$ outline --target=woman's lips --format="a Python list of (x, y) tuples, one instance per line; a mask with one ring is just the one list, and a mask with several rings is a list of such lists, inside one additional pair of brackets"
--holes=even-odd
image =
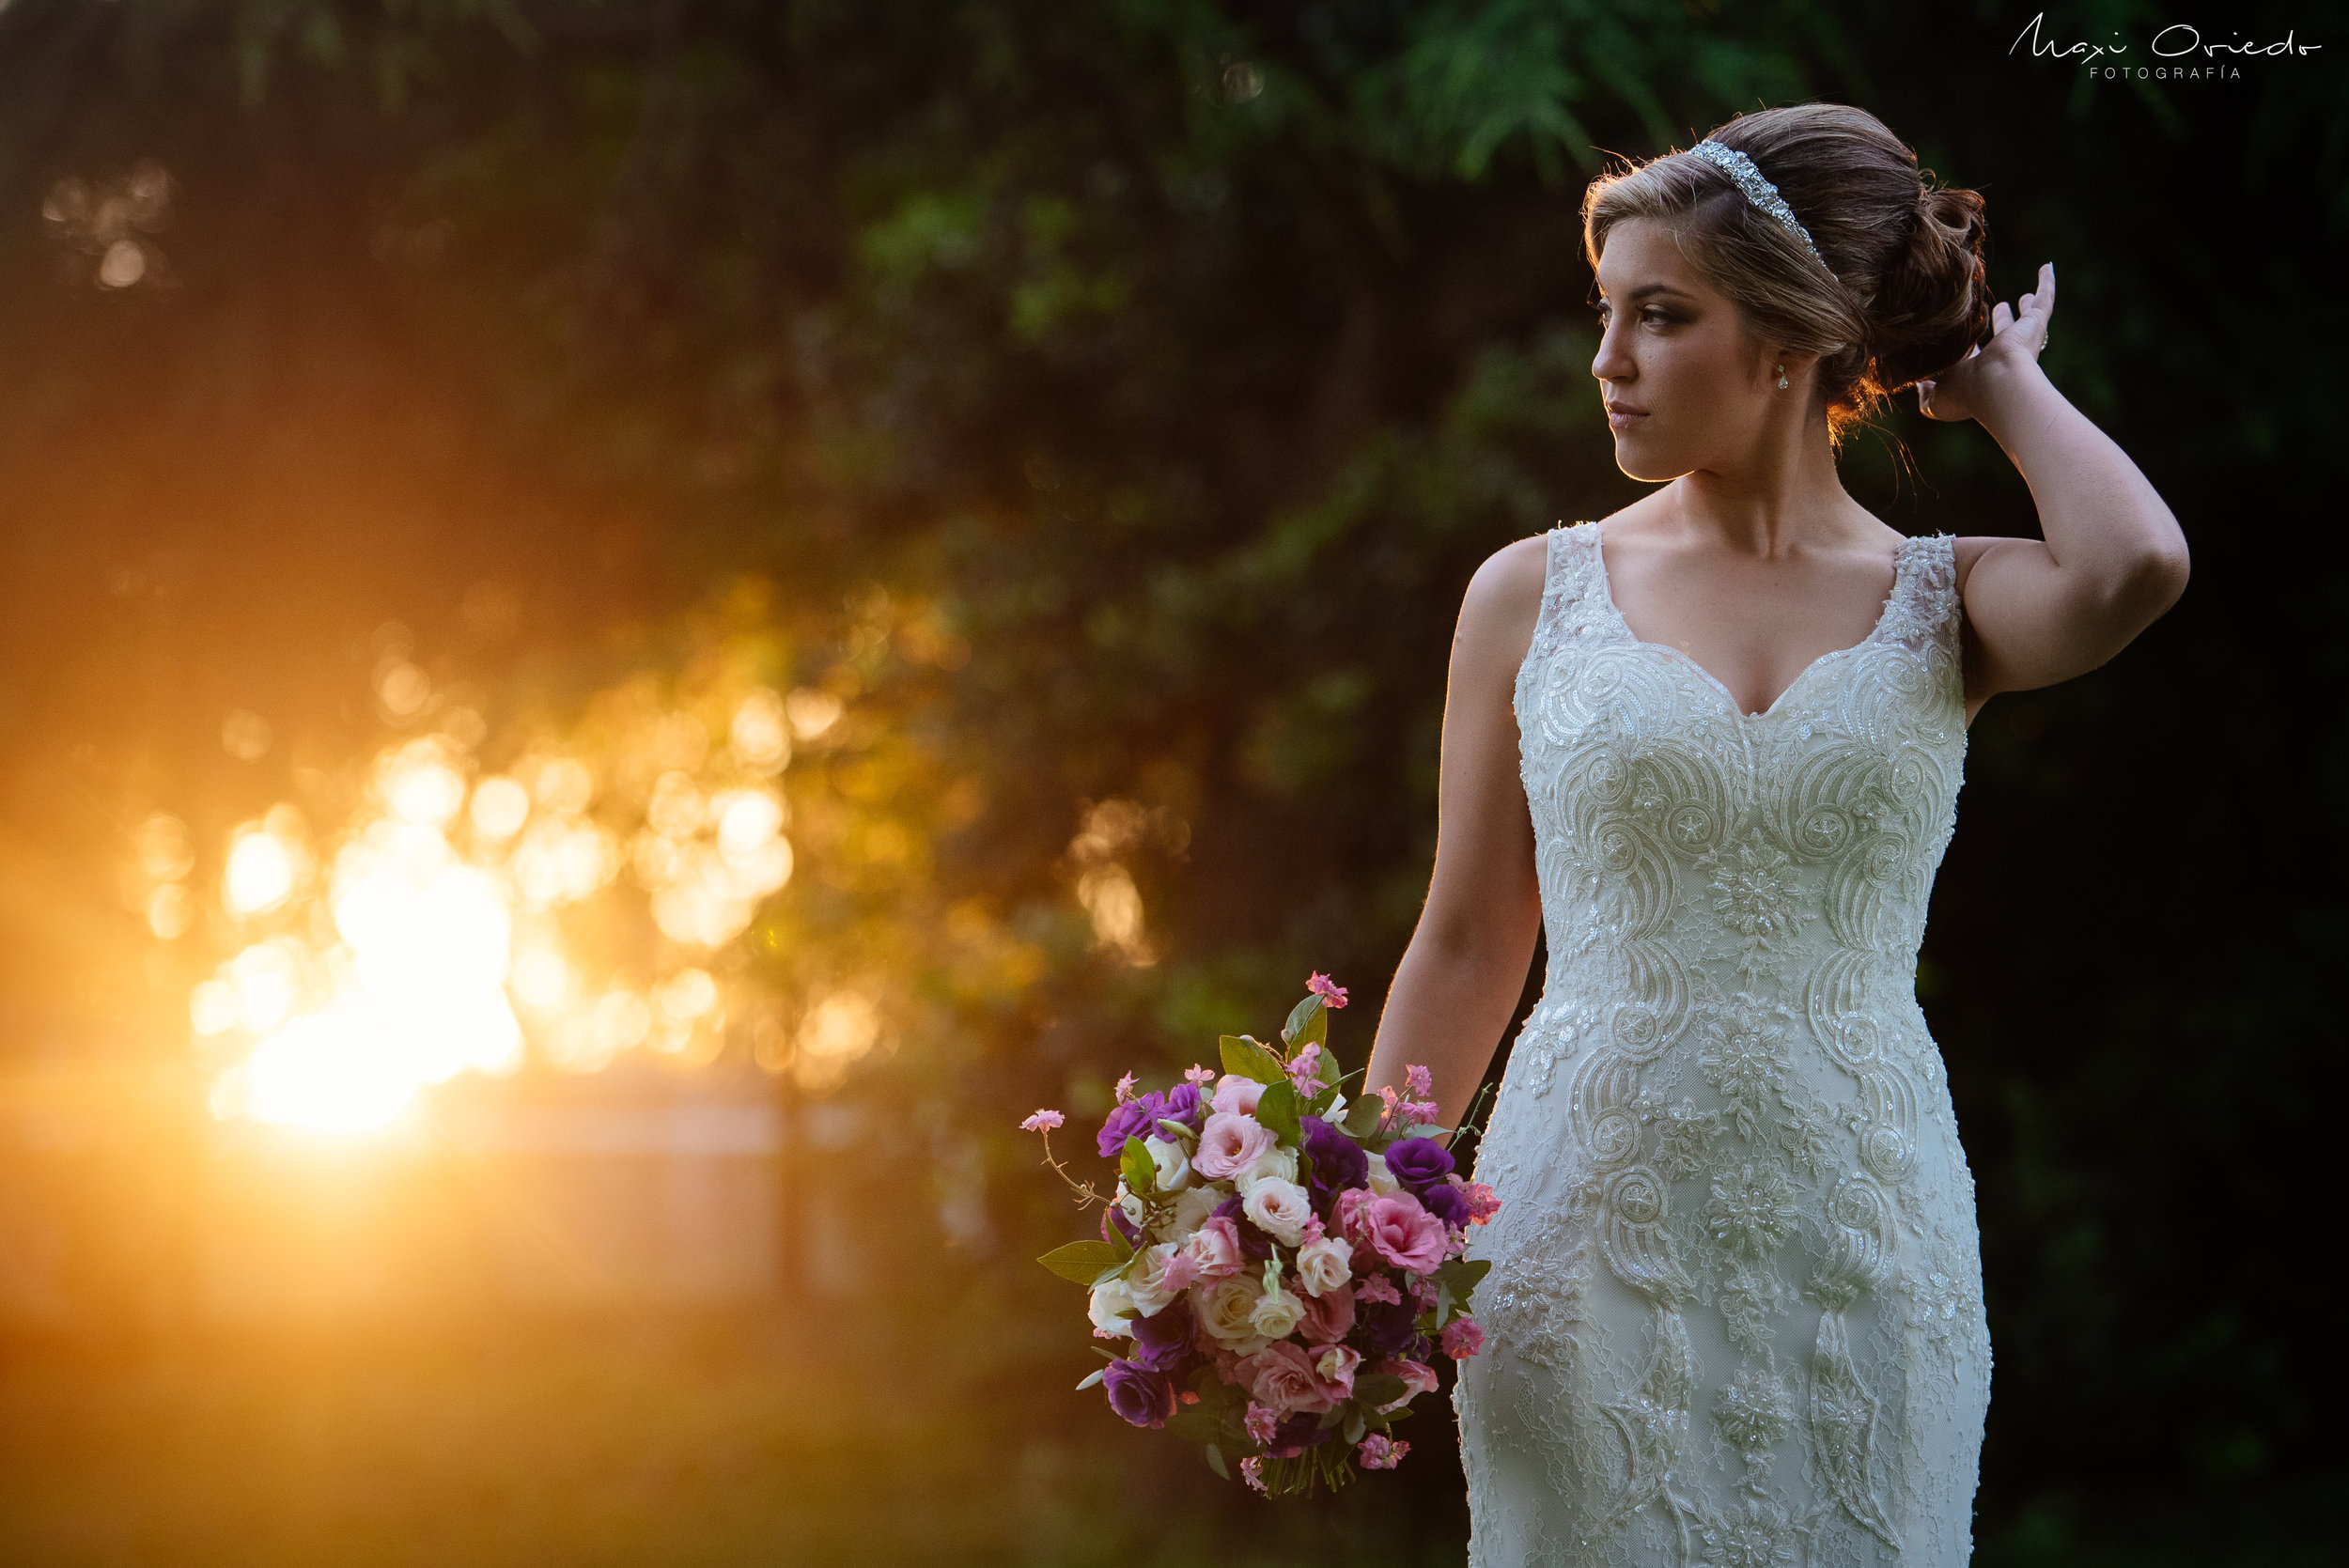
[(1608, 410), (1608, 417), (1610, 427), (1617, 430), (1626, 429), (1647, 416), (1647, 411), (1634, 408), (1627, 405), (1610, 405)]

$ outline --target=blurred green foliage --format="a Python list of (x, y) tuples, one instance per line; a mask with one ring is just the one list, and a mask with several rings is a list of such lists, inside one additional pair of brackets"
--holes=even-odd
[[(1991, 1563), (2313, 1563), (2327, 1539), (2317, 1500), (2342, 1479), (2323, 1261), (2349, 916), (2341, 890), (2344, 777), (2339, 259), (2349, 229), (2349, 104), (2336, 59), (2256, 60), (2218, 84), (2092, 83), (2010, 48), (2030, 11), (1544, 0), (1288, 4), (658, 0), (533, 4), (20, 0), (0, 13), (0, 715), (19, 747), (0, 771), (9, 1049), (63, 1052), (168, 1010), (97, 872), (124, 815), (169, 789), (230, 818), (276, 785), (222, 759), (210, 735), (232, 702), (291, 715), (284, 764), (359, 745), (342, 647), (391, 614), (487, 680), (640, 655), (729, 580), (761, 580), (801, 680), (853, 695), (867, 739), (827, 763), (848, 876), (803, 877), (772, 918), (797, 962), (885, 954), (904, 1048), (848, 1092), (891, 1106), (897, 1243), (924, 1287), (872, 1308), (952, 1372), (901, 1394), (912, 1427), (868, 1426), (835, 1361), (794, 1414), (665, 1383), (714, 1470), (673, 1491), (580, 1560), (728, 1561), (772, 1555), (775, 1525), (709, 1526), (825, 1435), (898, 1485), (930, 1473), (939, 1539), (843, 1480), (880, 1535), (839, 1535), (834, 1558), (1056, 1562), (1225, 1560), (1264, 1515), (1064, 1389), (1086, 1364), (1073, 1298), (1026, 1261), (1069, 1224), (1011, 1123), (1038, 1103), (1097, 1113), (1124, 1066), (1175, 1070), (1219, 1028), (1267, 1027), (1309, 967), (1331, 970), (1372, 1003), (1413, 922), (1431, 854), (1443, 660), (1460, 587), (1501, 543), (1632, 499), (1593, 415), (1576, 199), (1605, 148), (1643, 156), (1754, 103), (1837, 98), (1878, 112), (1946, 179), (1989, 197), (1995, 285), (2011, 297), (2055, 258), (2066, 327), (2050, 372), (2153, 475), (2196, 548), (2186, 603), (2106, 672), (1985, 710), (1921, 974), (1979, 1181), (1999, 1367), (1979, 1532)], [(2031, 533), (2029, 493), (1986, 437), (1895, 411), (1845, 458), (1853, 493), (1907, 531)], [(1289, 1517), (1283, 1549), (1314, 1561), (1455, 1561), (1464, 1524), (1436, 1409), (1393, 1485)], [(101, 290), (104, 246), (35, 216), (61, 179), (110, 179), (150, 157), (174, 181), (171, 225), (135, 231), (142, 279)], [(562, 1514), (424, 1485), (386, 1515), (303, 1525), (354, 1561), (429, 1514), (554, 1542)], [(215, 1394), (161, 1396), (118, 1368), (88, 1402), (29, 1372), (24, 1410), (228, 1431), (260, 1419)], [(516, 1461), (525, 1433), (633, 1398), (591, 1380), (527, 1408), (477, 1472), (580, 1499), (626, 1459)], [(1090, 946), (1076, 887), (1106, 856), (1142, 891), (1152, 967)], [(58, 1474), (142, 1484), (107, 1445), (9, 1449), (11, 1516)], [(985, 1223), (937, 1252), (932, 1177), (986, 1184)], [(480, 581), (518, 585), (526, 613), (505, 642), (468, 628), (461, 597)], [(2051, 37), (2140, 25), (2134, 8), (2052, 8)], [(2261, 39), (2309, 19), (2258, 5), (2230, 19)], [(55, 1547), (47, 1561), (141, 1560), (151, 1548)], [(1367, 1049), (1370, 1005), (1337, 1020), (1341, 1057)], [(1082, 843), (1104, 800), (1130, 829)]]

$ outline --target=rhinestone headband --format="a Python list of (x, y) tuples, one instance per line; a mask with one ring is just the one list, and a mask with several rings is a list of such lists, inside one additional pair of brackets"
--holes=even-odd
[(1803, 241), (1815, 259), (1834, 276), (1810, 235), (1774, 186), (1745, 153), (1706, 137), (1690, 149), (1691, 155), (1716, 165), (1731, 179), (1751, 204), (1772, 217)]

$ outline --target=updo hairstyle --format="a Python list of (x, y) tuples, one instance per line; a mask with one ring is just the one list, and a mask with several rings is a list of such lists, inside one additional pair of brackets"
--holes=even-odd
[(1854, 106), (1816, 102), (1739, 115), (1709, 138), (1746, 154), (1806, 227), (1833, 277), (1786, 226), (1750, 203), (1724, 170), (1687, 152), (1672, 152), (1592, 181), (1582, 206), (1587, 257), (1595, 270), (1611, 227), (1631, 218), (1657, 218), (1670, 228), (1686, 258), (1743, 312), (1755, 341), (1820, 355), (1815, 394), (1825, 401), (1832, 446), (1870, 417), (1883, 398), (1951, 367), (1985, 337), (1992, 307), (1983, 261), (1984, 202), (1977, 191), (1941, 187), (1880, 120)]

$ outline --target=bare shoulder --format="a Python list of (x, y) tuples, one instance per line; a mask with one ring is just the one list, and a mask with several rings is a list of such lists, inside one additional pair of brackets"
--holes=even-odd
[(1490, 555), (1474, 573), (1466, 590), (1455, 641), (1455, 660), (1466, 665), (1515, 668), (1528, 651), (1540, 612), (1548, 573), (1549, 537), (1546, 533), (1516, 541)]

